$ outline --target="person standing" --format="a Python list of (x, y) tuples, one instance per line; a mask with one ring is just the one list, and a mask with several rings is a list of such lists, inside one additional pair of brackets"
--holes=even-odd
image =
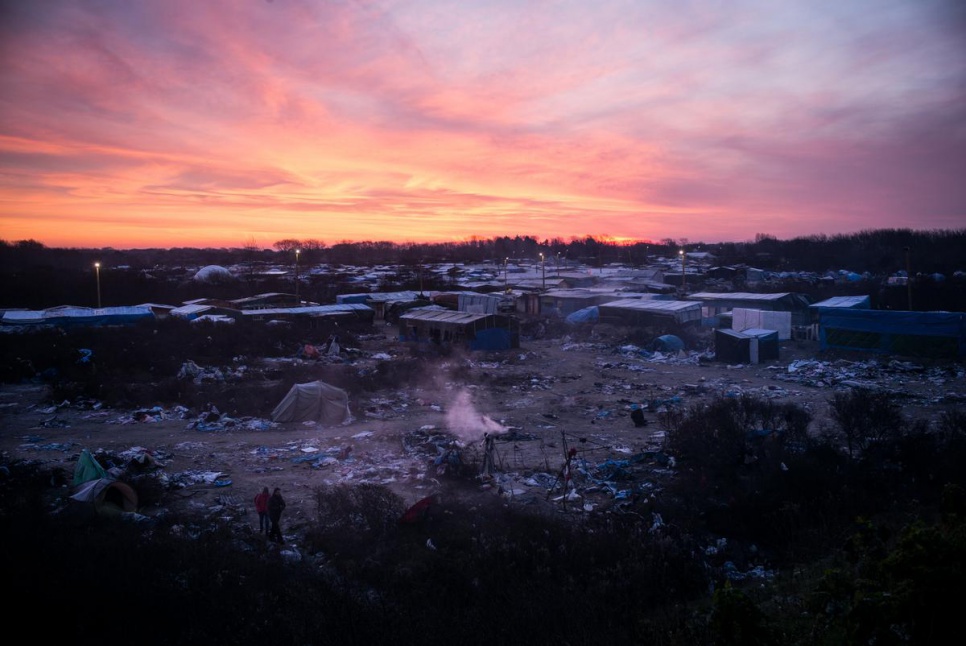
[(254, 506), (259, 518), (259, 533), (269, 534), (270, 527), (268, 509), (268, 505), (270, 498), (269, 488), (264, 486), (263, 490), (254, 497)]
[(278, 487), (276, 487), (268, 502), (268, 513), (271, 525), (269, 534), (269, 538), (280, 544), (283, 542), (282, 534), (280, 528), (280, 519), (286, 505)]

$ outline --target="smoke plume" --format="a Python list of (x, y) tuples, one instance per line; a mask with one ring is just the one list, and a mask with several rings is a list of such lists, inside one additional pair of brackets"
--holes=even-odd
[(485, 433), (496, 434), (507, 432), (507, 427), (497, 422), (491, 418), (478, 412), (473, 403), (468, 391), (464, 390), (459, 392), (447, 411), (446, 420), (448, 429), (462, 440), (466, 442), (474, 442), (482, 439)]

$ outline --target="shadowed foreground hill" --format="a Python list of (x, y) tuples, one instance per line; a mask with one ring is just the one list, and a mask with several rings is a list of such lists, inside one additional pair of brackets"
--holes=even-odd
[[(643, 499), (602, 514), (543, 513), (505, 506), (497, 495), (482, 501), (459, 494), (473, 483), (454, 481), (450, 493), (415, 523), (399, 523), (405, 509), (397, 495), (378, 485), (319, 487), (315, 494), (320, 515), (301, 552), (281, 549), (238, 527), (191, 516), (102, 516), (66, 500), (68, 475), (5, 459), (0, 477), (0, 529), (5, 537), (2, 567), (13, 586), (8, 616), (47, 618), (27, 630), (84, 645), (119, 639), (147, 644), (493, 643), (560, 644), (634, 643), (669, 644), (941, 644), (956, 632), (960, 594), (966, 579), (966, 502), (960, 466), (966, 456), (966, 415), (948, 414), (939, 429), (893, 427), (886, 435), (860, 422), (881, 414), (890, 403), (865, 396), (843, 397), (835, 403), (842, 432), (851, 434), (856, 450), (851, 456), (824, 439), (784, 445), (748, 445), (745, 423), (763, 415), (784, 420), (792, 436), (801, 413), (754, 400), (722, 400), (705, 409), (688, 411), (671, 431), (670, 448), (685, 465), (657, 506)], [(734, 537), (709, 551), (714, 536)], [(764, 567), (748, 568), (768, 553)], [(719, 429), (709, 446), (707, 428)], [(852, 415), (862, 405), (869, 415)]]

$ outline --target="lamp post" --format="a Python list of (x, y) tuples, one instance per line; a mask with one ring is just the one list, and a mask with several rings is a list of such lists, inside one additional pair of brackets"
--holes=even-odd
[(296, 307), (300, 306), (299, 289), (299, 265), (300, 249), (295, 249), (295, 297)]
[(544, 253), (540, 253), (541, 264), (542, 268), (542, 286), (543, 290), (546, 290), (546, 282), (545, 261), (545, 257)]
[(678, 251), (681, 258), (682, 280), (682, 289), (686, 289), (686, 252), (682, 249)]
[(556, 256), (555, 267), (558, 280), (559, 280), (559, 268), (560, 252), (556, 252)]
[(100, 262), (95, 262), (94, 265), (96, 277), (97, 299), (97, 308), (99, 309), (102, 307), (101, 302), (101, 296), (100, 279), (99, 272), (101, 264)]

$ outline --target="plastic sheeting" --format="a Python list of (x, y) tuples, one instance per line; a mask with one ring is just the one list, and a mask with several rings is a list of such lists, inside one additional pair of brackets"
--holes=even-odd
[(651, 344), (650, 349), (654, 351), (667, 352), (674, 352), (685, 349), (684, 341), (677, 336), (668, 334), (657, 337)]
[(272, 412), (272, 422), (289, 422), (312, 421), (327, 425), (339, 425), (350, 419), (351, 415), (348, 404), (348, 395), (346, 391), (321, 381), (314, 381), (293, 386)]
[(77, 487), (71, 496), (73, 500), (92, 503), (98, 512), (104, 514), (127, 512), (135, 512), (138, 507), (138, 498), (135, 490), (125, 483), (109, 478), (102, 478), (86, 482)]
[(588, 323), (595, 323), (599, 321), (599, 308), (596, 306), (590, 306), (578, 310), (566, 316), (565, 320), (568, 325), (576, 325)]

